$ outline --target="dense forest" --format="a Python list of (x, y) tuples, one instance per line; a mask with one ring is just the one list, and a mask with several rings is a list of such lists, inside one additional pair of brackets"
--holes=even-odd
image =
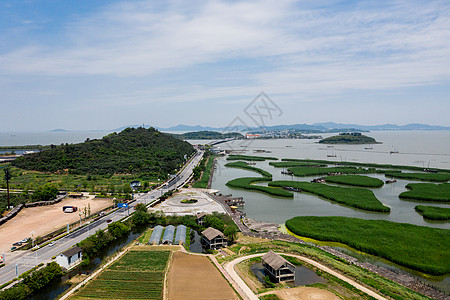
[(187, 157), (195, 151), (190, 143), (175, 138), (168, 134), (162, 133), (153, 128), (127, 128), (119, 133), (112, 133), (100, 139), (89, 140), (76, 144), (62, 144), (58, 146), (53, 145), (48, 149), (21, 157), (13, 161), (12, 165), (23, 169), (47, 172), (56, 172), (76, 174), (104, 174), (125, 173), (146, 175), (156, 178), (166, 178), (168, 173), (174, 172), (184, 161), (185, 156)]
[(237, 132), (226, 133), (222, 133), (213, 131), (199, 131), (195, 132), (190, 132), (182, 134), (172, 134), (173, 136), (177, 138), (186, 140), (187, 139), (217, 139), (238, 138), (243, 138), (243, 135)]

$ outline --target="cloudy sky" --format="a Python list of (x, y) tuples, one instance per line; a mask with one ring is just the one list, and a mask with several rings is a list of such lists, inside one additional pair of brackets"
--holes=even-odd
[(419, 123), (450, 126), (450, 1), (393, 0), (361, 1), (295, 0), (229, 1), (204, 0), (194, 1), (117, 1), (3, 0), (0, 4), (0, 131), (33, 131), (60, 128), (71, 130), (112, 129), (129, 124), (142, 124), (167, 127), (179, 124), (225, 126), (237, 117), (252, 125), (243, 111), (261, 91), (265, 92), (281, 110), (266, 124), (283, 124), (324, 122), (357, 123), (366, 125), (390, 123), (400, 124)]

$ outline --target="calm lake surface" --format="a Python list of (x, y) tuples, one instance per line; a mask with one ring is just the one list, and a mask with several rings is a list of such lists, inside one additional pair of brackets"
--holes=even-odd
[[(270, 156), (280, 158), (318, 159), (319, 160), (361, 162), (425, 167), (434, 168), (450, 169), (450, 131), (401, 131), (399, 132), (377, 132), (365, 133), (383, 144), (369, 145), (335, 145), (331, 147), (316, 143), (318, 140), (270, 140), (234, 141), (218, 145), (223, 149), (236, 150), (244, 150), (243, 155)], [(385, 205), (391, 207), (391, 212), (387, 214), (368, 212), (348, 207), (325, 200), (315, 196), (302, 193), (294, 193), (294, 199), (279, 198), (260, 193), (228, 188), (225, 184), (230, 180), (240, 177), (259, 177), (260, 175), (250, 171), (224, 167), (227, 162), (225, 157), (218, 157), (217, 162), (217, 168), (214, 172), (212, 187), (224, 194), (232, 194), (236, 197), (243, 197), (245, 201), (245, 207), (241, 209), (249, 217), (257, 220), (282, 224), (288, 219), (297, 216), (336, 216), (353, 217), (365, 219), (377, 219), (446, 229), (450, 229), (450, 224), (446, 222), (437, 222), (425, 221), (422, 216), (415, 212), (414, 207), (419, 204), (433, 206), (450, 207), (449, 204), (418, 202), (399, 200), (398, 195), (406, 190), (405, 184), (415, 181), (399, 180), (395, 183), (385, 184), (382, 188), (371, 189), (379, 200)], [(407, 272), (414, 276), (445, 291), (450, 293), (450, 276), (432, 277), (424, 277), (416, 272), (385, 261), (372, 256), (366, 258), (360, 257), (372, 263)], [(314, 177), (295, 177), (281, 174), (282, 168), (275, 168), (269, 165), (269, 161), (256, 162), (255, 166), (270, 172), (273, 176), (273, 180), (282, 180), (309, 181)], [(383, 180), (387, 179), (383, 174), (368, 175)], [(271, 153), (255, 153), (254, 150), (267, 150)], [(349, 250), (349, 254), (358, 255), (355, 251)], [(337, 157), (326, 157), (334, 153)], [(392, 155), (390, 151), (399, 151)], [(327, 134), (322, 137), (332, 136)], [(365, 149), (367, 147), (374, 149)]]

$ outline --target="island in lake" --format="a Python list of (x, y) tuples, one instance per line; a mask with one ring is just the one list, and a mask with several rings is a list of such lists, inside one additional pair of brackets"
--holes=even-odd
[(363, 135), (359, 132), (354, 132), (350, 133), (340, 133), (339, 135), (326, 138), (319, 141), (319, 143), (330, 144), (375, 144), (379, 143), (374, 138)]

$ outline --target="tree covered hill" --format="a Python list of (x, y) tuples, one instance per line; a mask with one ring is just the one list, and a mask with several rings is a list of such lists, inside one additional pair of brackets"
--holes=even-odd
[(363, 135), (359, 133), (342, 133), (336, 136), (333, 136), (320, 140), (319, 143), (330, 144), (376, 144), (378, 143), (374, 138)]
[(143, 174), (153, 177), (166, 178), (168, 173), (173, 172), (178, 166), (184, 162), (184, 155), (188, 156), (195, 151), (190, 143), (175, 138), (168, 134), (162, 133), (153, 128), (127, 128), (119, 133), (114, 132), (100, 139), (87, 140), (83, 143), (73, 144), (62, 144), (40, 152), (23, 156), (13, 161), (12, 164), (18, 168), (48, 172), (63, 172), (67, 171), (73, 174), (112, 174), (117, 173), (122, 174), (126, 173)]

